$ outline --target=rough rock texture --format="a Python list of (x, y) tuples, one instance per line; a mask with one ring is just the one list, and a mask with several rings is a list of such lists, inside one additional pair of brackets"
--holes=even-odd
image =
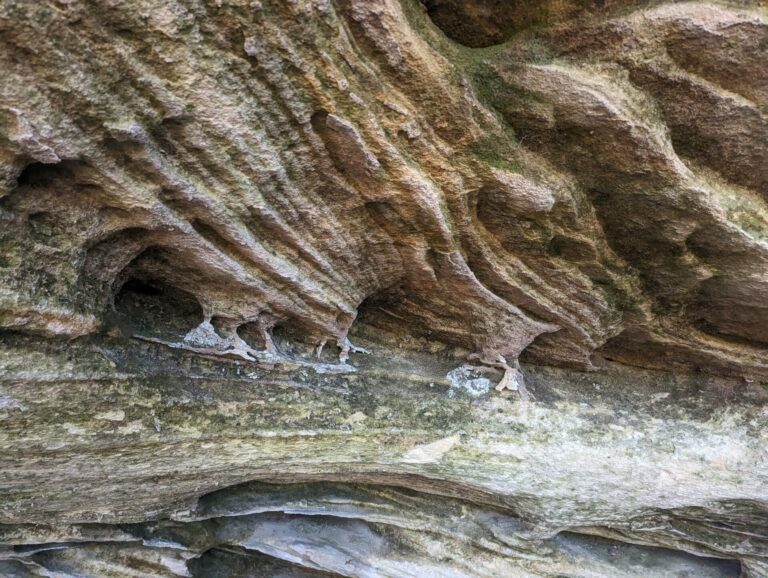
[(768, 142), (768, 12), (759, 0), (736, 2), (418, 0), (0, 0), (0, 447), (4, 468), (0, 494), (0, 575), (175, 576), (767, 576), (768, 572)]

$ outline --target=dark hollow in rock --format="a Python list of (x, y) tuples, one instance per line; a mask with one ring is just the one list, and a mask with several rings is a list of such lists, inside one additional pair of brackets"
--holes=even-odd
[(121, 286), (114, 298), (114, 308), (118, 316), (118, 320), (129, 333), (175, 341), (180, 341), (186, 333), (200, 324), (203, 320), (203, 310), (196, 298), (191, 293), (156, 280), (146, 280), (130, 278)]
[(505, 42), (518, 33), (529, 31), (536, 32), (543, 28), (580, 17), (617, 12), (637, 5), (648, 4), (647, 0), (508, 0), (420, 0), (431, 20), (451, 39), (465, 46), (473, 48), (488, 47)]
[(46, 163), (36, 162), (28, 164), (21, 172), (17, 178), (17, 184), (19, 187), (26, 186), (34, 187), (47, 186), (54, 184), (60, 178), (71, 179), (74, 170), (76, 170), (80, 162), (71, 160), (54, 163)]

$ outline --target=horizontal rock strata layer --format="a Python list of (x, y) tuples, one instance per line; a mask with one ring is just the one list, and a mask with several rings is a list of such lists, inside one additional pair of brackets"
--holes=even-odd
[[(44, 575), (44, 570), (91, 576), (157, 576), (268, 575), (276, 558), (305, 568), (347, 576), (739, 576), (764, 576), (767, 554), (768, 420), (762, 388), (716, 378), (685, 378), (615, 368), (590, 374), (526, 366), (529, 389), (538, 401), (521, 404), (515, 393), (479, 394), (468, 385), (475, 371), (459, 378), (449, 362), (436, 363), (431, 357), (382, 361), (384, 354), (353, 355), (357, 373), (316, 375), (310, 368), (265, 370), (253, 362), (213, 359), (151, 343), (51, 351), (27, 341), (2, 350), (0, 450), (3, 460), (0, 568), (13, 568), (21, 576)], [(152, 360), (151, 368), (132, 369), (138, 361)], [(29, 361), (49, 372), (28, 373)]]

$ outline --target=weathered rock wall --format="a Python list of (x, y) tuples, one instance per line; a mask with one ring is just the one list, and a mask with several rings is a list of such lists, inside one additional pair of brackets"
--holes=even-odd
[(0, 445), (7, 475), (0, 482), (0, 574), (215, 575), (304, 572), (275, 560), (342, 575), (695, 576), (766, 575), (766, 388), (768, 371), (768, 12), (759, 0), (748, 2), (301, 0), (284, 1), (0, 0)]
[(396, 334), (430, 338), (494, 363), (501, 356), (587, 368), (600, 354), (634, 364), (765, 375), (766, 311), (766, 126), (765, 16), (760, 10), (694, 3), (663, 5), (609, 18), (576, 18), (486, 49), (469, 49), (446, 39), (415, 2), (199, 3), (3, 3), (3, 259), (2, 325), (8, 329), (70, 338), (105, 330), (116, 295), (128, 280), (186, 292), (199, 303), (204, 321), (217, 320), (226, 339), (253, 323), (254, 350), (264, 346), (262, 335), (279, 326), (305, 342), (343, 344), (357, 317)]

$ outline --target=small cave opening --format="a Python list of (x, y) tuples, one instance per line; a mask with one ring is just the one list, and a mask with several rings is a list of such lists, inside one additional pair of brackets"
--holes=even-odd
[(86, 165), (82, 161), (74, 160), (65, 160), (55, 163), (48, 163), (34, 162), (26, 165), (16, 179), (17, 186), (42, 187), (49, 186), (59, 179), (64, 178), (72, 178), (76, 170), (80, 167)]
[(36, 162), (28, 165), (22, 170), (16, 180), (17, 186), (44, 186), (50, 184), (57, 175), (57, 165), (53, 165)]
[(251, 347), (256, 350), (263, 350), (267, 348), (267, 344), (265, 340), (261, 325), (257, 322), (252, 321), (240, 325), (236, 330), (237, 335)]
[(359, 337), (367, 341), (391, 341), (396, 336), (403, 336), (407, 323), (401, 312), (397, 311), (397, 294), (403, 288), (392, 288), (388, 290), (377, 292), (369, 296), (358, 306), (356, 320), (350, 331), (351, 337)]
[(454, 41), (471, 48), (487, 47), (502, 43), (511, 37), (514, 32), (524, 25), (520, 18), (522, 4), (533, 4), (528, 11), (535, 12), (536, 3), (524, 2), (517, 0), (420, 0), (432, 22)]
[(291, 357), (307, 358), (312, 356), (312, 348), (310, 344), (302, 340), (302, 336), (298, 330), (289, 323), (283, 322), (277, 324), (272, 328), (271, 333), (274, 345), (280, 353), (287, 355)]
[(281, 353), (290, 357), (307, 361), (327, 363), (338, 363), (339, 349), (334, 339), (328, 339), (320, 352), (318, 348), (323, 339), (317, 332), (293, 320), (287, 320), (276, 324), (271, 333), (275, 347)]
[(482, 48), (500, 44), (525, 31), (537, 31), (545, 27), (569, 21), (585, 15), (611, 13), (623, 8), (641, 5), (644, 0), (584, 0), (574, 1), (552, 0), (535, 1), (527, 0), (419, 0), (425, 9), (430, 20), (451, 39), (469, 48)]
[(216, 334), (225, 339), (234, 330), (236, 333), (236, 329), (234, 328), (235, 322), (231, 319), (221, 316), (213, 316), (210, 321), (211, 324)]
[(326, 337), (326, 343), (318, 357), (318, 347), (324, 339), (322, 331), (311, 327), (295, 318), (279, 318), (270, 314), (263, 314), (258, 321), (251, 321), (239, 325), (236, 330), (239, 337), (255, 350), (267, 350), (273, 348), (282, 355), (310, 362), (316, 362), (337, 363), (339, 350), (334, 340)]
[(11, 189), (4, 195), (0, 195), (0, 209), (16, 214), (39, 217), (48, 212), (60, 213), (65, 215), (74, 209), (71, 197), (66, 202), (62, 202), (60, 196), (74, 192), (89, 191), (91, 184), (84, 182), (79, 182), (78, 175), (82, 177), (90, 167), (86, 163), (76, 160), (64, 160), (54, 163), (47, 163), (35, 162), (28, 164), (19, 172)]
[(114, 302), (115, 321), (125, 335), (139, 335), (174, 341), (179, 341), (192, 329), (198, 326), (204, 319), (203, 309), (195, 296), (184, 290), (155, 279), (149, 279), (130, 277), (120, 288), (115, 295)]
[(390, 287), (376, 292), (369, 296), (358, 306), (356, 319), (349, 332), (349, 336), (353, 343), (377, 350), (384, 350), (394, 355), (409, 356), (413, 354), (424, 354), (436, 356), (442, 361), (462, 357), (467, 353), (461, 345), (446, 339), (444, 334), (425, 324), (425, 319), (421, 314), (426, 304), (400, 282)]

